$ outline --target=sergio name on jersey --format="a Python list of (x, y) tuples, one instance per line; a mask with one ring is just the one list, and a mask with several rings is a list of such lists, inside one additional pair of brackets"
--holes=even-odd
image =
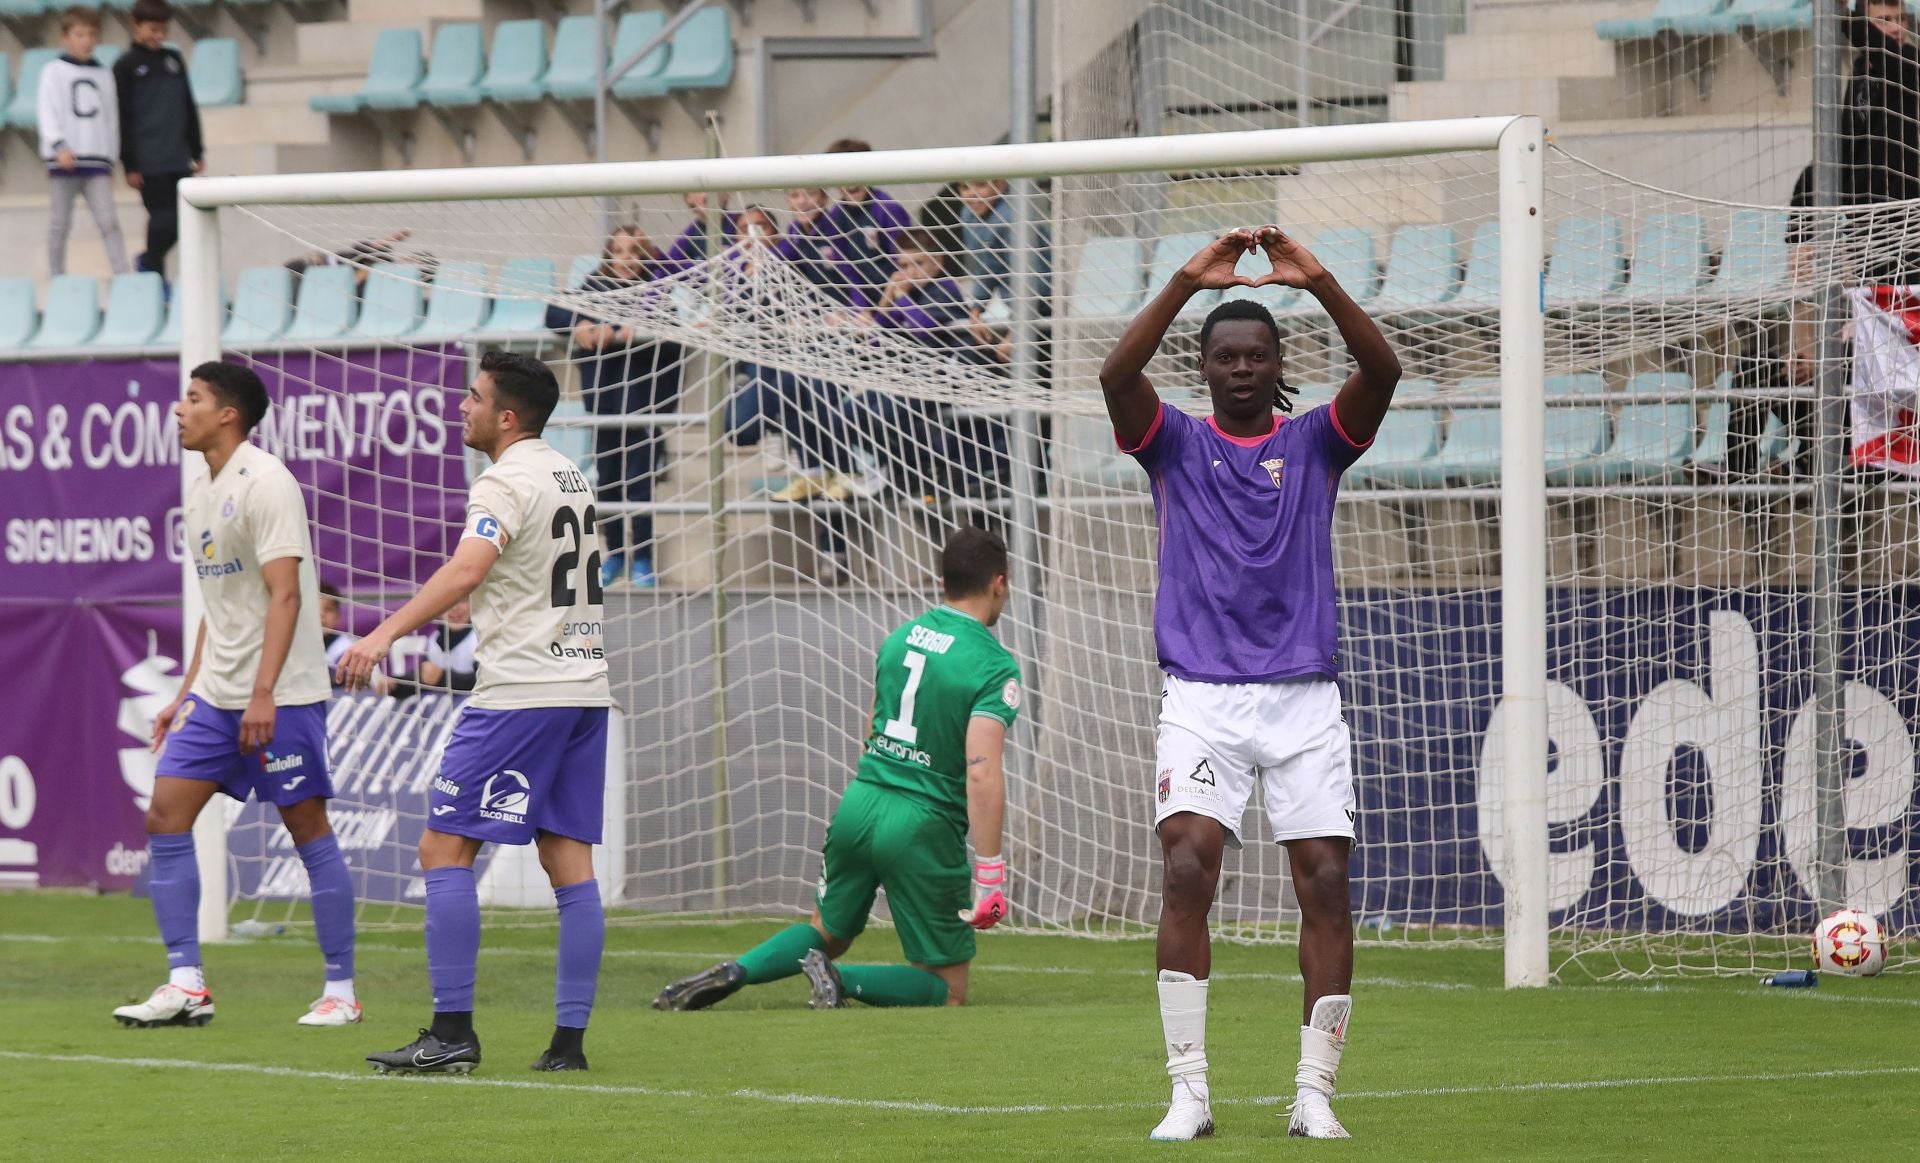
[(290, 648), (273, 690), (275, 706), (298, 706), (327, 701), (331, 691), (319, 618), (319, 596), (306, 510), (298, 482), (277, 457), (243, 441), (215, 478), (203, 466), (184, 490), (188, 551), (193, 560), (204, 605), (205, 647), (193, 692), (215, 708), (244, 711), (251, 697), (270, 600), (260, 567), (262, 563), (298, 557), (298, 590), (301, 601)]
[(872, 728), (856, 779), (915, 795), (954, 815), (963, 829), (966, 825), (966, 731), (973, 716), (990, 716), (1011, 727), (1023, 700), (1018, 663), (985, 625), (958, 609), (944, 605), (898, 628), (882, 645), (877, 660)]
[(472, 596), (478, 675), (470, 704), (485, 709), (612, 706), (603, 641), (603, 601), (600, 581), (601, 555), (592, 488), (572, 461), (536, 437), (514, 442), (471, 486), (464, 537), (476, 537), (492, 543), (501, 556)]

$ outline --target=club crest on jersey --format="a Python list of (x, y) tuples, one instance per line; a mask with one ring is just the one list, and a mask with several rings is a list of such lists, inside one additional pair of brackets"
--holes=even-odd
[(234, 498), (228, 497), (224, 502), (220, 511), (220, 515), (223, 520), (230, 519), (233, 517), (236, 511), (236, 502)]
[(1171, 781), (1172, 769), (1168, 768), (1160, 772), (1158, 783), (1158, 802), (1164, 804), (1169, 800), (1171, 792)]
[(1282, 487), (1283, 479), (1284, 458), (1274, 458), (1260, 462), (1261, 466), (1267, 470), (1276, 488)]

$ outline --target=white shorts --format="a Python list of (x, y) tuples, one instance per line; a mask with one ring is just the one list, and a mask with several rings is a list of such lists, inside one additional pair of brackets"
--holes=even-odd
[(1260, 782), (1275, 841), (1325, 837), (1353, 838), (1356, 807), (1348, 731), (1336, 683), (1324, 680), (1235, 684), (1191, 682), (1168, 675), (1166, 679), (1156, 745), (1157, 795), (1155, 826), (1176, 813), (1189, 812), (1215, 819), (1227, 829), (1229, 845), (1241, 847), (1241, 825), (1256, 782)]

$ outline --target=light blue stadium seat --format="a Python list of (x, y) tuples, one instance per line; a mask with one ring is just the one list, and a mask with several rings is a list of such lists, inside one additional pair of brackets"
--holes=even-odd
[(0, 277), (0, 349), (14, 350), (24, 347), (38, 326), (39, 317), (35, 296), (35, 281), (28, 277)]
[(95, 346), (139, 346), (153, 342), (164, 324), (167, 310), (164, 282), (158, 273), (141, 272), (116, 275), (110, 283), (105, 313), (100, 329), (93, 339)]
[(1633, 394), (1650, 394), (1657, 399), (1663, 398), (1670, 402), (1684, 402), (1691, 397), (1694, 387), (1692, 376), (1687, 372), (1649, 372), (1636, 374), (1628, 381), (1627, 390)]
[(60, 275), (49, 281), (40, 327), (25, 346), (36, 349), (80, 347), (88, 343), (100, 327), (99, 283), (97, 279), (83, 275)]
[(478, 332), (485, 324), (490, 304), (486, 288), (486, 273), (483, 264), (463, 261), (442, 263), (437, 269), (424, 320), (412, 336), (418, 339), (449, 339)]
[(1693, 408), (1686, 404), (1635, 404), (1621, 408), (1613, 439), (1604, 456), (1601, 474), (1603, 481), (1652, 482), (1674, 480), (1681, 475), (1693, 450)]
[(1374, 305), (1377, 310), (1389, 311), (1439, 307), (1459, 295), (1461, 284), (1457, 231), (1451, 225), (1416, 225), (1397, 228), (1391, 240), (1385, 277)]
[[(658, 96), (665, 91), (657, 83), (659, 77), (666, 69), (672, 41), (656, 47), (611, 86), (615, 98), (622, 100), (636, 100)], [(610, 58), (609, 69), (623, 61), (662, 30), (666, 23), (666, 14), (658, 9), (623, 13), (616, 26), (614, 48)]]
[(94, 61), (110, 71), (124, 51), (122, 46), (109, 43), (102, 43), (97, 46), (94, 53)]
[[(546, 24), (539, 20), (502, 21), (496, 28), (486, 73), (478, 85), (481, 95), (495, 102), (506, 104), (540, 103), (545, 94), (544, 76), (547, 70)], [(442, 95), (435, 103), (452, 103), (447, 95)]]
[[(1148, 295), (1157, 295), (1188, 260), (1216, 236), (1209, 232), (1191, 232), (1161, 238), (1155, 247), (1149, 272)], [(1197, 293), (1183, 306), (1177, 317), (1182, 322), (1192, 323), (1201, 320), (1219, 300), (1220, 294), (1217, 290), (1206, 290)]]
[(1294, 391), (1294, 406), (1292, 415), (1299, 416), (1315, 408), (1332, 403), (1340, 385), (1322, 382), (1292, 383)]
[(1500, 248), (1499, 225), (1498, 220), (1489, 220), (1479, 224), (1473, 235), (1461, 290), (1453, 302), (1453, 306), (1497, 307), (1500, 301)]
[(418, 89), (424, 74), (420, 33), (416, 28), (384, 29), (377, 38), (366, 76), (357, 92), (346, 94), (329, 94), (310, 98), (310, 107), (317, 112), (338, 115), (351, 115), (365, 109), (395, 110), (415, 107), (419, 102)]
[(8, 54), (0, 53), (0, 127), (4, 127), (7, 119), (7, 112), (12, 102), (14, 94), (12, 86), (11, 58)]
[(1445, 475), (1440, 463), (1441, 437), (1440, 416), (1436, 410), (1395, 408), (1385, 417), (1372, 446), (1348, 474), (1364, 484), (1379, 486), (1417, 487), (1435, 487), (1445, 484)]
[(1595, 32), (1602, 40), (1627, 41), (1650, 39), (1664, 32), (1676, 32), (1676, 24), (1695, 20), (1717, 14), (1725, 7), (1727, 0), (1658, 0), (1652, 14), (1644, 18), (1602, 20), (1595, 23)]
[[(181, 306), (184, 296), (177, 294), (168, 296), (164, 321), (160, 330), (150, 342), (156, 345), (176, 346), (180, 344), (182, 331)], [(223, 297), (220, 314), (223, 328), (227, 312), (227, 305)]]
[(1733, 296), (1768, 294), (1786, 287), (1791, 280), (1788, 246), (1786, 242), (1787, 216), (1784, 211), (1745, 209), (1735, 211), (1731, 217), (1721, 263), (1711, 290), (1717, 294)]
[(195, 41), (189, 72), (189, 82), (195, 102), (199, 107), (208, 108), (238, 105), (244, 101), (244, 82), (237, 41), (227, 38), (207, 38)]
[(0, 18), (30, 18), (44, 15), (50, 10), (45, 0), (0, 0)]
[(1689, 459), (1694, 467), (1711, 472), (1726, 471), (1729, 447), (1730, 405), (1726, 400), (1711, 403), (1707, 411), (1699, 439)]
[(1371, 230), (1354, 227), (1339, 227), (1322, 230), (1308, 246), (1311, 251), (1357, 303), (1366, 304), (1373, 300), (1379, 288), (1375, 240)]
[(231, 309), (222, 332), (222, 342), (228, 345), (241, 346), (278, 340), (285, 334), (292, 320), (293, 306), (293, 274), (283, 266), (247, 268), (239, 276)]
[(674, 34), (671, 40), (671, 51), (664, 69), (653, 75), (636, 79), (630, 91), (634, 97), (658, 97), (676, 91), (726, 88), (733, 76), (734, 58), (729, 9), (724, 5), (709, 5), (693, 15)]
[(477, 23), (444, 24), (436, 30), (426, 71), (418, 89), (419, 100), (440, 107), (470, 106), (478, 103), (481, 98), (480, 82), (486, 70), (483, 27)]
[(289, 340), (317, 341), (341, 338), (353, 326), (355, 317), (355, 267), (343, 264), (339, 265), (310, 267), (301, 276), (292, 320), (283, 337)]
[[(1222, 300), (1252, 299), (1276, 313), (1282, 312), (1294, 305), (1300, 293), (1296, 288), (1276, 284), (1256, 288), (1238, 287), (1230, 288), (1222, 293)], [(1236, 274), (1255, 280), (1272, 273), (1272, 264), (1263, 251), (1257, 248), (1244, 253), (1236, 264)]]
[(557, 23), (550, 62), (544, 80), (546, 94), (558, 100), (593, 100), (595, 86), (596, 58), (604, 59), (606, 50), (598, 23), (592, 15), (567, 16)]
[(1078, 266), (1069, 297), (1069, 312), (1077, 317), (1112, 317), (1129, 316), (1137, 310), (1144, 296), (1141, 282), (1143, 250), (1140, 240), (1128, 237), (1094, 237), (1080, 247)]
[(1547, 409), (1545, 420), (1545, 456), (1547, 483), (1551, 485), (1586, 484), (1600, 483), (1604, 476), (1604, 465), (1599, 459), (1609, 443), (1609, 418), (1606, 409), (1598, 407), (1557, 407)]
[(572, 290), (581, 289), (586, 281), (599, 267), (602, 261), (600, 255), (582, 254), (575, 257), (570, 261), (567, 287)]
[(1702, 216), (1690, 214), (1656, 214), (1645, 220), (1637, 229), (1628, 294), (1638, 297), (1684, 297), (1700, 293), (1708, 281), (1710, 255), (1706, 224)]
[(1437, 381), (1428, 377), (1408, 377), (1402, 379), (1395, 389), (1395, 401), (1425, 400), (1434, 397), (1440, 390)]
[(1679, 16), (1671, 22), (1669, 30), (1680, 36), (1728, 36), (1747, 30), (1755, 32), (1776, 32), (1811, 28), (1811, 0), (1734, 0), (1730, 5), (1717, 11)]
[(424, 313), (425, 299), (421, 267), (412, 264), (382, 263), (373, 267), (364, 286), (360, 311), (351, 333), (355, 338), (388, 339), (409, 335), (418, 327)]
[(1588, 301), (1619, 293), (1624, 284), (1627, 264), (1625, 224), (1613, 215), (1596, 217), (1570, 217), (1562, 220), (1555, 229), (1545, 293), (1549, 304)]
[[(1605, 391), (1605, 377), (1598, 373), (1569, 373), (1546, 377), (1542, 387), (1546, 397), (1599, 394)], [(1500, 392), (1500, 381), (1493, 377), (1485, 390), (1495, 393)]]
[[(573, 461), (590, 481), (595, 479), (594, 428), (550, 424), (542, 435), (547, 444)], [(583, 403), (577, 399), (561, 400), (550, 415), (553, 420), (579, 419), (587, 416), (588, 412)]]
[(540, 257), (523, 257), (509, 260), (501, 266), (497, 280), (496, 300), (484, 330), (491, 334), (507, 334), (546, 330), (547, 298), (555, 292), (556, 270), (553, 260)]
[(1448, 479), (1472, 483), (1497, 482), (1502, 459), (1499, 410), (1495, 408), (1458, 409), (1453, 413), (1445, 443), (1437, 463), (1440, 470)]
[(29, 49), (23, 53), (16, 85), (7, 112), (7, 123), (17, 128), (36, 129), (38, 122), (38, 92), (39, 78), (46, 65), (61, 55), (59, 48), (40, 47)]

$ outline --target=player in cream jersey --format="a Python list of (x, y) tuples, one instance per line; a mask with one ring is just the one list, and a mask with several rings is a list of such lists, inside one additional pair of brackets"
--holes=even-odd
[(352, 1025), (362, 1014), (353, 989), (354, 903), (350, 876), (327, 818), (326, 800), (333, 795), (327, 759), (326, 706), (331, 693), (318, 613), (320, 604), (305, 506), (299, 485), (283, 463), (246, 439), (268, 409), (267, 391), (255, 372), (216, 361), (195, 367), (175, 415), (184, 448), (204, 454), (206, 468), (189, 483), (185, 496), (187, 550), (194, 566), (205, 611), (181, 694), (154, 720), (152, 743), (161, 752), (148, 817), (152, 905), (169, 960), (169, 980), (145, 1002), (119, 1007), (113, 1016), (125, 1026), (205, 1025), (214, 1015), (197, 940), (199, 880), (191, 825), (218, 790), (242, 802), (253, 796), (275, 803), (308, 873), (316, 935), (325, 959), (326, 986), (299, 1023), (311, 1026)]
[(591, 850), (601, 839), (608, 712), (611, 703), (602, 633), (601, 554), (593, 492), (571, 460), (548, 447), (540, 434), (560, 395), (557, 381), (545, 364), (525, 355), (488, 352), (462, 405), (465, 443), (494, 461), (471, 488), (465, 530), (453, 556), (410, 601), (344, 654), (337, 675), (349, 690), (364, 685), (395, 642), (470, 596), (477, 641), (477, 684), (446, 746), (418, 853), (426, 882), (426, 946), (434, 1003), (433, 1025), (407, 1046), (367, 1058), (379, 1072), (469, 1072), (480, 1063), (480, 1045), (471, 1020), (481, 924), (473, 866), (483, 843), (537, 844), (560, 908), (554, 1034), (535, 1071), (586, 1070), (583, 1043), (604, 943), (604, 916)]

